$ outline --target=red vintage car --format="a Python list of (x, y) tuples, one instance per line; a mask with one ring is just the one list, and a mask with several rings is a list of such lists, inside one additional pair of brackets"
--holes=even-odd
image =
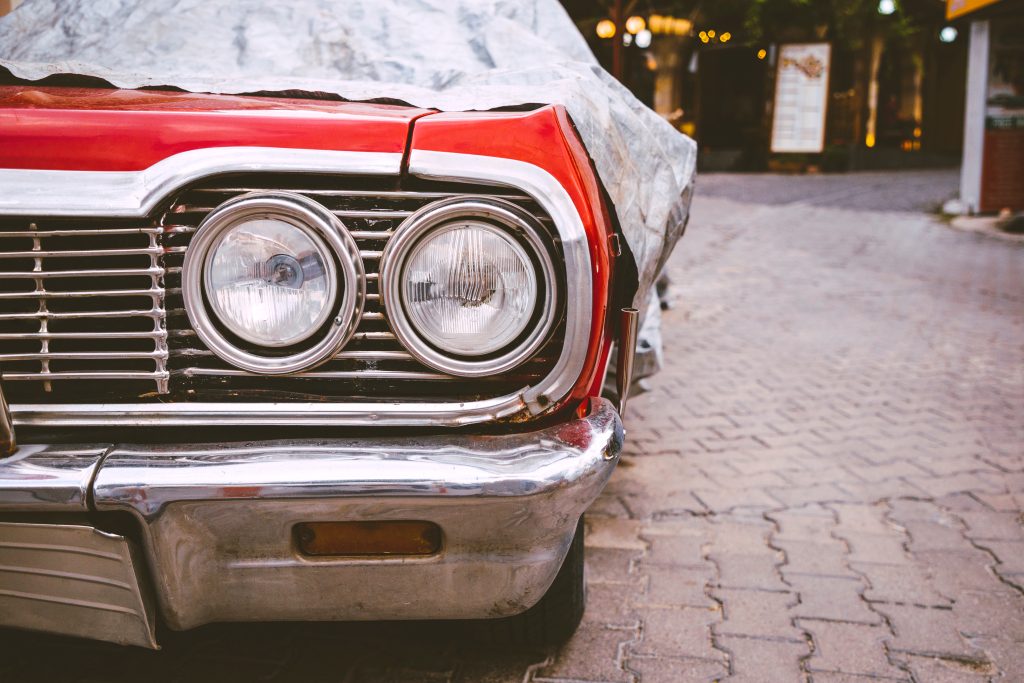
[(0, 86), (0, 365), (4, 402), (0, 423), (0, 624), (153, 647), (158, 621), (177, 631), (216, 621), (281, 620), (485, 619), (483, 630), (506, 642), (547, 643), (570, 636), (584, 609), (582, 516), (612, 473), (624, 437), (617, 407), (601, 396), (613, 343), (618, 345), (620, 401), (628, 389), (636, 335), (635, 276), (591, 163), (564, 108), (544, 105), (511, 112), (445, 113), (405, 106), (172, 92), (14, 85)]

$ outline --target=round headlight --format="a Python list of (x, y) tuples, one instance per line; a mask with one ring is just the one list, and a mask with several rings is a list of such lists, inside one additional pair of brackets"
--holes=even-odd
[(238, 222), (224, 231), (210, 250), (205, 271), (205, 291), (212, 309), (224, 327), (243, 339), (258, 345), (270, 347), (289, 346), (307, 339), (317, 331), (331, 314), (337, 285), (336, 267), (329, 250), (320, 238), (306, 228), (276, 217), (257, 218)]
[(509, 235), (483, 222), (464, 220), (446, 225), (424, 236), (410, 251), (402, 275), (403, 303), (411, 323), (425, 340), (439, 349), (466, 356), (483, 356), (505, 348), (523, 332), (531, 320), (537, 301), (537, 274), (527, 252)]
[(471, 377), (500, 373), (524, 362), (541, 346), (554, 323), (556, 308), (556, 285), (553, 261), (534, 218), (517, 206), (499, 199), (451, 199), (428, 205), (408, 218), (389, 242), (382, 259), (381, 294), (393, 331), (409, 352), (425, 364), (449, 374)]
[(187, 250), (182, 272), (182, 293), (187, 313), (198, 336), (214, 354), (239, 368), (263, 374), (284, 374), (310, 368), (332, 357), (348, 341), (358, 324), (365, 298), (365, 276), (355, 241), (336, 217), (324, 207), (301, 195), (282, 192), (241, 195), (216, 207), (200, 225)]

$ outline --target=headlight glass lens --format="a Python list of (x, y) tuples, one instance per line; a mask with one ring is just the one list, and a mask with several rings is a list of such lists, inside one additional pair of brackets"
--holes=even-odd
[(412, 249), (406, 261), (403, 276), (403, 303), (410, 322), (426, 341), (443, 351), (468, 356), (479, 356), (495, 352), (509, 345), (525, 330), (531, 319), (536, 305), (538, 288), (536, 271), (525, 249), (510, 235), (483, 222), (465, 221), (443, 226), (428, 233)]
[(306, 340), (321, 327), (331, 313), (334, 303), (337, 278), (334, 263), (326, 246), (318, 236), (286, 221), (273, 218), (258, 218), (240, 222), (226, 230), (210, 251), (205, 270), (206, 295), (215, 314), (228, 331), (252, 343), (269, 347), (284, 347)]

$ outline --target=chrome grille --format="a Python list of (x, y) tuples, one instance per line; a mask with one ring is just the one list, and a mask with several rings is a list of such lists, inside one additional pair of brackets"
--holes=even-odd
[(161, 228), (154, 224), (76, 219), (48, 220), (3, 219), (0, 223), (0, 367), (5, 382), (34, 383), (32, 388), (9, 385), (12, 396), (27, 393), (59, 394), (69, 380), (115, 381), (127, 391), (166, 393), (169, 389), (167, 334), (164, 325)]
[[(390, 330), (380, 305), (377, 278), (383, 248), (402, 220), (429, 202), (454, 196), (498, 196), (521, 205), (543, 222), (557, 249), (552, 222), (531, 198), (511, 189), (412, 180), (400, 187), (394, 179), (361, 179), (309, 176), (251, 176), (223, 177), (195, 185), (178, 194), (151, 222), (111, 228), (112, 221), (72, 222), (59, 230), (77, 241), (66, 256), (42, 256), (55, 248), (31, 235), (45, 230), (41, 219), (0, 236), (0, 275), (0, 287), (9, 282), (28, 282), (27, 289), (4, 288), (0, 303), (22, 308), (0, 312), (0, 365), (6, 379), (37, 380), (8, 386), (12, 402), (97, 402), (96, 395), (108, 400), (135, 400), (148, 395), (154, 399), (256, 402), (298, 400), (355, 400), (371, 401), (472, 400), (504, 395), (536, 382), (551, 369), (560, 350), (561, 326), (532, 360), (514, 372), (490, 379), (467, 381), (426, 368), (406, 352)], [(230, 366), (209, 351), (191, 328), (181, 297), (181, 267), (190, 240), (207, 213), (232, 196), (259, 190), (286, 190), (300, 193), (323, 204), (340, 218), (357, 242), (367, 275), (367, 304), (355, 336), (332, 360), (310, 371), (282, 377), (256, 375)], [(37, 283), (49, 277), (49, 263), (58, 259), (95, 259), (82, 275), (63, 275), (60, 297), (110, 304), (63, 312), (68, 324), (89, 327), (85, 332), (67, 330), (66, 334), (83, 334), (88, 347), (76, 348), (81, 363), (101, 363), (102, 371), (75, 366), (64, 369), (62, 377), (111, 380), (100, 383), (80, 383), (62, 392), (50, 379), (53, 364), (67, 361), (49, 341), (53, 318), (26, 318), (38, 327), (28, 331), (23, 319), (3, 317), (9, 315), (47, 316), (54, 297)], [(115, 320), (124, 327), (102, 332), (91, 322)], [(30, 351), (23, 348), (28, 332), (41, 335)], [(87, 234), (109, 241), (92, 248), (85, 242)], [(123, 266), (108, 260), (129, 257), (143, 260)], [(148, 329), (128, 329), (137, 320), (146, 320)], [(41, 259), (43, 275), (37, 278), (34, 259)], [(4, 265), (20, 263), (18, 272)]]

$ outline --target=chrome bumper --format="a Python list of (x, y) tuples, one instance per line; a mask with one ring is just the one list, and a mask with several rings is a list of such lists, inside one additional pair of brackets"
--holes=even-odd
[[(447, 436), (281, 441), (242, 444), (27, 446), (0, 463), (0, 522), (4, 512), (76, 512), (129, 511), (139, 520), (146, 568), (129, 588), (151, 584), (161, 616), (172, 629), (188, 629), (212, 621), (299, 620), (458, 619), (508, 616), (529, 609), (546, 592), (564, 559), (579, 518), (601, 490), (614, 468), (624, 435), (618, 414), (606, 400), (594, 399), (586, 417), (534, 432), (500, 436)], [(313, 558), (299, 554), (293, 543), (292, 526), (303, 521), (410, 520), (434, 521), (443, 530), (442, 550), (427, 557)], [(78, 605), (79, 619), (65, 618), (47, 630), (110, 639), (92, 627), (93, 604)], [(4, 624), (41, 629), (28, 613), (47, 608), (45, 599), (7, 605)], [(37, 524), (43, 542), (60, 544), (49, 536), (56, 525)], [(5, 526), (0, 524), (0, 566), (7, 552)], [(82, 574), (72, 557), (61, 561), (64, 570)], [(0, 596), (13, 575), (0, 567)]]

